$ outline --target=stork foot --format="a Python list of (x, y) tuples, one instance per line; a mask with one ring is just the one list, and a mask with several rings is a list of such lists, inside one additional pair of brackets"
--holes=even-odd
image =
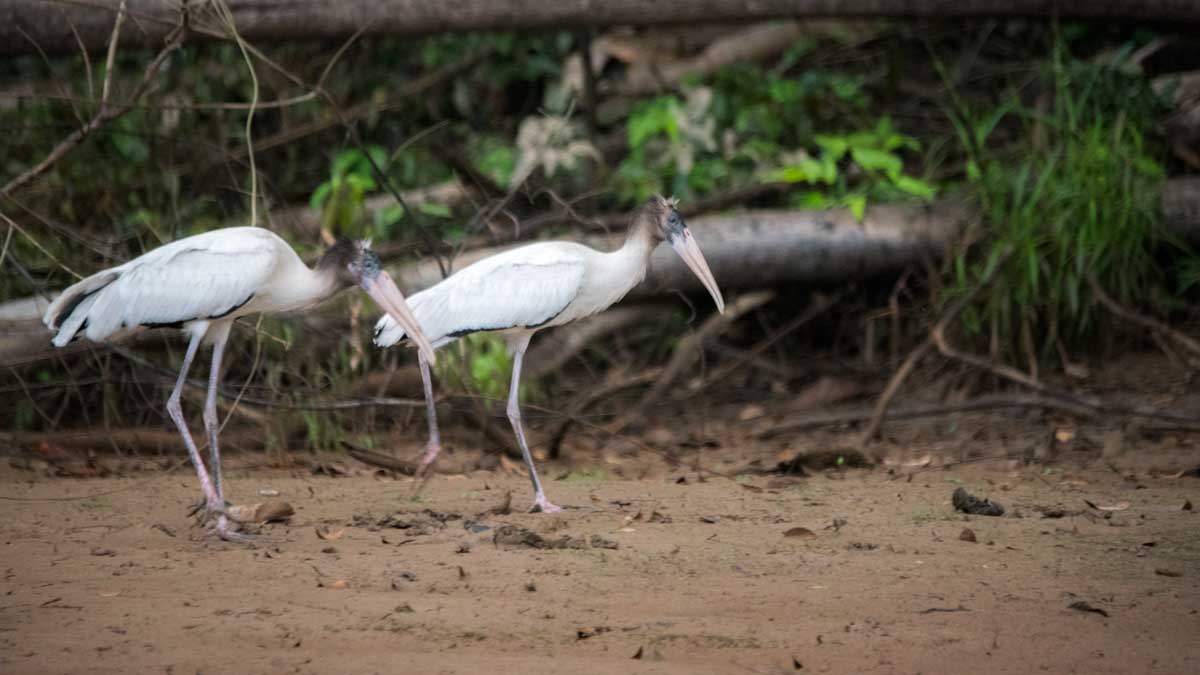
[(233, 543), (248, 544), (253, 544), (262, 540), (261, 537), (237, 531), (237, 525), (232, 523), (225, 515), (218, 515), (216, 525), (210, 531), (217, 535), (221, 540)]
[(205, 498), (202, 498), (191, 506), (187, 516), (196, 518), (196, 525), (204, 525), (216, 517), (220, 516), (230, 504), (226, 501), (224, 505), (219, 506), (215, 503)]
[(427, 445), (425, 450), (414, 473), (414, 485), (409, 495), (409, 500), (414, 501), (418, 500), (421, 492), (432, 476), (434, 472), (432, 466), (441, 451), (441, 447), (439, 443), (431, 441)]
[(420, 467), (417, 472), (422, 472), (435, 461), (442, 449), (440, 443), (432, 441), (430, 441), (427, 445), (420, 461)]
[(563, 511), (562, 507), (552, 504), (544, 495), (540, 493), (536, 495), (534, 503), (529, 512), (532, 513), (557, 513)]

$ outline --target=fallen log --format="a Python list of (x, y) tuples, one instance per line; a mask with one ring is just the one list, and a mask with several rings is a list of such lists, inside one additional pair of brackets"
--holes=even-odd
[[(223, 0), (240, 37), (253, 43), (307, 40), (345, 40), (354, 35), (412, 37), (446, 32), (741, 22), (786, 19), (885, 17), (937, 19), (1011, 17), (1118, 19), (1200, 22), (1200, 3), (1172, 0), (975, 0), (913, 2), (905, 0), (661, 0), (650, 4), (639, 0), (558, 0), (552, 3), (535, 0), (462, 0), (455, 2), (430, 2), (426, 0), (343, 0), (317, 3), (310, 0)], [(119, 0), (94, 0), (89, 2), (32, 0), (0, 0), (0, 54), (69, 53), (82, 49), (99, 52), (107, 45)], [(162, 0), (126, 0), (129, 21), (122, 37), (122, 45), (160, 45), (176, 19), (179, 3)], [(193, 2), (193, 32), (199, 38), (224, 39), (228, 31), (208, 3)]]

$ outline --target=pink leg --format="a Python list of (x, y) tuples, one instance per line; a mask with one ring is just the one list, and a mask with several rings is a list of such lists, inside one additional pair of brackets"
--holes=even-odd
[[(204, 421), (209, 444), (211, 473), (215, 494), (222, 511), (226, 503), (224, 492), (224, 480), (222, 475), (218, 441), (219, 421), (216, 405), (216, 398), (219, 385), (222, 359), (232, 324), (226, 322), (214, 325), (210, 331), (213, 337), (213, 353), (204, 414)], [(236, 533), (236, 526), (232, 525), (224, 514), (218, 511), (215, 530), (220, 538), (229, 541), (250, 541), (250, 536)], [(206, 517), (214, 514), (210, 507)]]
[(429, 436), (425, 451), (420, 461), (422, 471), (434, 462), (441, 450), (440, 437), (437, 421), (435, 404), (432, 389), (431, 375), (428, 363), (423, 354), (418, 352), (421, 373), (427, 409), (427, 418), (429, 430)]
[(178, 379), (166, 406), (170, 417), (176, 425), (182, 437), (191, 460), (196, 470), (206, 502), (206, 508), (213, 513), (219, 513), (225, 505), (219, 500), (217, 493), (189, 431), (182, 413), (180, 401), (183, 387), (193, 359), (203, 337), (203, 333), (193, 335), (187, 349)]
[(525, 334), (512, 340), (510, 347), (513, 352), (513, 368), (507, 409), (507, 413), (529, 472), (535, 494), (534, 502), (530, 512), (554, 513), (563, 509), (551, 503), (545, 495), (523, 432), (519, 402), (520, 373), (524, 354), (531, 338), (531, 334)]

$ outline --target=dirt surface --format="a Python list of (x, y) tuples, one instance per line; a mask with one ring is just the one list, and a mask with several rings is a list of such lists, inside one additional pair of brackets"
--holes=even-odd
[[(259, 490), (276, 490), (297, 509), (290, 523), (263, 526), (257, 547), (207, 539), (184, 515), (198, 492), (188, 474), (88, 480), (34, 478), (10, 467), (0, 472), (0, 494), (19, 498), (97, 496), (67, 501), (1, 501), (3, 554), (0, 617), (0, 670), (7, 672), (387, 672), (660, 673), (925, 672), (1200, 673), (1200, 513), (1182, 507), (1200, 502), (1200, 479), (1123, 475), (1104, 469), (1070, 471), (991, 464), (918, 473), (909, 482), (878, 468), (795, 478), (761, 476), (735, 481), (674, 472), (649, 480), (594, 479), (582, 472), (549, 484), (551, 498), (571, 508), (558, 515), (522, 514), (530, 495), (524, 478), (484, 472), (432, 479), (419, 502), (407, 501), (411, 480), (364, 476), (333, 478), (265, 471), (233, 473), (231, 494), (257, 501)], [(1003, 517), (969, 517), (952, 511), (951, 494), (959, 486), (1006, 507)], [(511, 489), (514, 513), (478, 515), (503, 504)]]

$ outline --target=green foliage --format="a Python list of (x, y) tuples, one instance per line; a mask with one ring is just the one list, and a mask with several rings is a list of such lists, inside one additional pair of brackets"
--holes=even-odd
[[(1163, 149), (1145, 139), (1156, 120), (1159, 99), (1143, 78), (1124, 72), (1117, 62), (1101, 64), (1071, 60), (1060, 45), (1043, 82), (1054, 94), (1053, 108), (1044, 112), (1022, 108), (1014, 94), (1008, 102), (988, 110), (972, 110), (958, 98), (951, 116), (967, 159), (967, 183), (983, 206), (988, 254), (978, 261), (961, 254), (954, 262), (954, 294), (968, 292), (995, 263), (999, 251), (1008, 247), (1014, 253), (996, 280), (962, 316), (972, 332), (989, 331), (1013, 350), (1021, 333), (1041, 336), (1040, 351), (1052, 350), (1056, 338), (1073, 339), (1093, 334), (1100, 325), (1094, 299), (1087, 288), (1089, 275), (1122, 300), (1143, 299), (1152, 295), (1164, 281), (1152, 257), (1163, 239), (1158, 226), (1160, 185), (1164, 178)], [(990, 136), (1005, 123), (1021, 127), (1016, 144), (999, 151), (986, 147)]]
[(474, 333), (466, 336), (458, 342), (458, 349), (445, 349), (434, 368), (438, 378), (446, 382), (458, 382), (469, 393), (495, 398), (501, 398), (507, 395), (512, 362), (503, 339), (495, 335), (487, 333)]
[(685, 102), (672, 94), (637, 104), (631, 114), (626, 126), (630, 153), (619, 165), (615, 178), (618, 197), (627, 204), (639, 202), (656, 193), (673, 194), (684, 198), (712, 190), (727, 173), (727, 168), (716, 153), (714, 121), (709, 113), (710, 90), (700, 88), (689, 91), (689, 98)]
[[(370, 159), (359, 149), (342, 150), (331, 163), (330, 178), (317, 186), (310, 197), (310, 207), (320, 211), (323, 225), (336, 232), (345, 232), (357, 224), (362, 214), (364, 197), (378, 188), (371, 163), (372, 159), (379, 167), (387, 164), (387, 156), (382, 148), (372, 146), (366, 150), (371, 154)], [(382, 224), (389, 226), (392, 222), (385, 220)], [(402, 215), (402, 211), (396, 215), (396, 220)]]
[(517, 164), (517, 151), (503, 139), (494, 135), (482, 135), (471, 144), (472, 158), (475, 166), (497, 184), (503, 186), (508, 185)]
[(811, 208), (848, 207), (861, 219), (868, 202), (910, 198), (931, 199), (937, 195), (937, 187), (905, 171), (904, 153), (921, 150), (917, 140), (894, 129), (889, 118), (871, 116), (861, 77), (810, 70), (794, 77), (745, 65), (726, 67), (707, 80), (692, 81), (684, 98), (671, 94), (637, 104), (626, 122), (630, 152), (615, 174), (616, 192), (623, 202), (633, 204), (656, 192), (689, 197), (760, 180), (810, 184), (816, 189), (795, 198), (798, 205)]
[(887, 117), (881, 117), (873, 130), (842, 134), (818, 134), (812, 141), (817, 148), (815, 156), (804, 150), (785, 156), (784, 166), (763, 171), (763, 179), (770, 181), (807, 184), (832, 188), (829, 193), (813, 191), (797, 196), (797, 204), (806, 208), (826, 208), (837, 205), (848, 207), (859, 221), (864, 217), (868, 199), (885, 201), (900, 198), (931, 200), (937, 195), (937, 188), (928, 182), (904, 173), (904, 163), (899, 152), (903, 150), (920, 150), (920, 144), (915, 138), (896, 132)]

